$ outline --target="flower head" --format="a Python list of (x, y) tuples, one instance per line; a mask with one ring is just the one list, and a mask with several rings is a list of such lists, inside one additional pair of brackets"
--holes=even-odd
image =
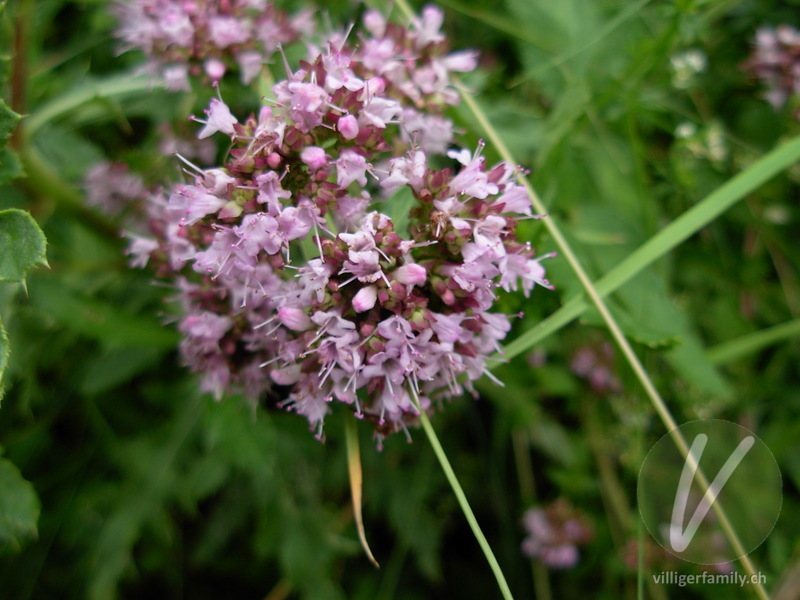
[[(456, 397), (473, 390), (471, 383), (489, 372), (488, 361), (512, 327), (509, 316), (492, 311), (499, 289), (531, 291), (538, 286), (547, 287), (541, 257), (515, 237), (518, 219), (532, 216), (526, 190), (514, 182), (515, 168), (504, 164), (489, 168), (481, 152), (457, 152), (460, 169), (431, 167), (430, 154), (446, 152), (453, 127), (441, 114), (442, 105), (455, 103), (447, 73), (474, 67), (470, 54), (448, 54), (438, 9), (429, 8), (408, 28), (390, 26), (370, 12), (359, 51), (334, 36), (272, 88), (272, 101), (247, 118), (237, 119), (221, 99), (212, 99), (198, 137), (206, 138), (218, 132), (230, 137), (230, 152), (221, 166), (194, 170), (193, 181), (173, 186), (166, 201), (154, 199), (148, 206), (149, 236), (135, 239), (130, 251), (137, 265), (150, 264), (159, 275), (176, 280), (183, 311), (181, 352), (185, 362), (202, 376), (202, 386), (217, 395), (237, 390), (256, 397), (274, 384), (291, 388), (283, 406), (305, 416), (320, 436), (327, 413), (344, 408), (371, 422), (379, 438), (416, 423), (421, 410), (429, 410), (435, 399)], [(233, 2), (231, 11), (214, 16), (204, 33), (218, 50), (235, 51), (249, 44), (242, 18), (253, 5)], [(413, 204), (408, 214), (398, 214), (394, 195), (402, 192)], [(180, 35), (201, 35), (194, 28)]]

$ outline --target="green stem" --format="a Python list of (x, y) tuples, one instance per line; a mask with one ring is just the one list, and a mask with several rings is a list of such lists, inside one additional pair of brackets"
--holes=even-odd
[[(542, 221), (581, 284), (586, 294), (601, 316), (611, 334), (644, 390), (677, 448), (694, 469), (695, 475), (703, 490), (709, 491), (709, 482), (691, 454), (687, 444), (667, 406), (614, 318), (561, 231), (554, 218), (548, 217)], [(516, 162), (502, 139), (472, 95), (459, 80), (454, 78), (454, 85), (459, 91), (462, 98), (486, 133), (491, 142), (497, 149), (502, 159), (513, 166)], [(725, 512), (719, 503), (715, 502), (712, 506), (727, 537), (753, 581), (758, 581), (755, 570)], [(531, 199), (534, 210), (540, 214), (547, 214), (546, 209), (527, 178), (520, 174), (519, 181), (526, 189)], [(755, 583), (756, 594), (763, 600), (768, 600), (768, 595), (762, 584)], [(696, 208), (710, 212), (715, 216), (721, 212), (716, 205)], [(685, 237), (668, 241), (667, 245), (671, 243), (677, 244), (691, 234), (687, 230)], [(800, 148), (800, 138), (791, 142)], [(655, 236), (651, 242), (660, 237)]]
[(505, 600), (513, 600), (513, 596), (500, 566), (489, 544), (480, 527), (461, 486), (434, 429), (426, 413), (421, 407), (416, 393), (412, 388), (411, 395), (414, 404), (420, 414), (420, 421), (431, 446), (450, 485), (473, 533), (497, 580), (502, 595)]
[(28, 0), (23, 0), (19, 4), (14, 25), (12, 70), (11, 77), (11, 108), (20, 114), (25, 114), (27, 95), (27, 84), (29, 76), (27, 65), (28, 49), (32, 2)]
[[(535, 481), (529, 451), (530, 442), (527, 430), (517, 429), (512, 431), (512, 443), (523, 505), (531, 505), (536, 499), (536, 492)], [(550, 589), (549, 574), (546, 566), (538, 560), (531, 559), (530, 563), (536, 600), (552, 600), (552, 594)]]

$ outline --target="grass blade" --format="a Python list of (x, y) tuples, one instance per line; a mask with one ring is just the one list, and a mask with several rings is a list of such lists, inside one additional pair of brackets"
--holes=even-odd
[(369, 560), (378, 568), (380, 567), (371, 550), (366, 539), (362, 513), (362, 489), (363, 479), (356, 419), (348, 417), (345, 421), (346, 444), (348, 468), (353, 506), (354, 517), (360, 542)]
[(713, 364), (725, 364), (731, 362), (786, 339), (800, 335), (800, 318), (785, 323), (746, 335), (741, 337), (718, 345), (708, 350), (707, 355)]

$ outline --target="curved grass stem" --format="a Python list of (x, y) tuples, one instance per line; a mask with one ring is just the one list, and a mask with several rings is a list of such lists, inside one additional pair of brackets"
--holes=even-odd
[[(558, 226), (554, 218), (548, 217), (542, 221), (581, 284), (584, 291), (601, 316), (609, 331), (641, 385), (676, 446), (684, 457), (695, 468), (694, 472), (697, 480), (703, 490), (707, 493), (710, 487), (707, 479), (696, 463), (682, 434), (677, 428), (677, 424), (667, 406), (601, 296)], [(517, 164), (508, 148), (470, 92), (458, 79), (454, 79), (454, 84), (465, 103), (503, 159), (511, 165)], [(741, 561), (752, 581), (759, 581), (755, 570), (725, 512), (719, 502), (714, 502), (712, 506), (729, 542)], [(547, 210), (525, 175), (519, 175), (519, 181), (526, 188), (535, 211), (540, 214), (546, 214)], [(755, 583), (754, 589), (761, 600), (768, 600), (768, 595), (762, 583)]]

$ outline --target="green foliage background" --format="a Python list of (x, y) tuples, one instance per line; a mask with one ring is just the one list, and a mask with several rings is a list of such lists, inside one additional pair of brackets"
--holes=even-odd
[[(350, 505), (341, 414), (326, 422), (327, 443), (316, 442), (303, 419), (277, 409), (277, 397), (254, 409), (237, 397), (217, 402), (202, 395), (176, 358), (177, 334), (170, 325), (169, 291), (154, 285), (148, 273), (127, 269), (116, 225), (82, 203), (81, 178), (101, 158), (125, 160), (156, 182), (179, 174), (175, 161), (156, 152), (158, 124), (199, 110), (205, 99), (180, 98), (132, 84), (127, 74), (142, 57), (116, 54), (108, 5), (96, 0), (17, 0), (0, 12), (0, 78), (5, 103), (0, 105), (0, 309), (10, 347), (0, 419), (0, 599), (220, 598), (397, 599), (499, 597), (495, 583), (421, 431), (410, 446), (400, 435), (378, 453), (365, 430), (361, 433), (367, 535), (383, 569), (373, 569), (358, 546)], [(595, 281), (733, 176), (800, 132), (789, 111), (775, 112), (740, 68), (758, 26), (786, 22), (800, 27), (800, 3), (793, 1), (505, 0), (499, 7), (478, 1), (446, 0), (446, 26), (454, 48), (477, 47), (482, 53), (482, 70), (465, 80), (519, 162), (532, 170), (532, 181)], [(637, 569), (626, 560), (640, 533), (635, 502), (636, 474), (646, 452), (665, 430), (621, 359), (616, 370), (625, 391), (599, 394), (568, 368), (576, 351), (607, 339), (600, 317), (591, 310), (495, 370), (506, 386), (481, 385), (481, 400), (461, 399), (432, 420), (517, 598), (584, 598), (632, 598), (637, 596)], [(800, 316), (798, 170), (796, 165), (763, 185), (609, 297), (609, 305), (679, 422), (716, 416), (754, 429), (773, 451), (784, 476), (784, 507), (777, 528), (752, 556), (775, 598), (800, 598), (791, 576), (800, 570), (800, 386), (797, 333)], [(547, 573), (521, 555), (521, 515), (529, 505), (563, 496), (592, 519), (596, 535), (573, 571)], [(524, 312), (509, 340), (519, 337), (582, 291), (562, 257), (545, 263), (556, 290), (503, 298), (503, 312)], [(706, 53), (708, 65), (686, 88), (676, 88), (670, 58), (690, 48)], [(721, 588), (645, 586), (646, 597), (717, 597)], [(484, 135), (464, 106), (453, 111), (467, 148)], [(526, 222), (522, 234), (544, 252), (554, 249), (540, 222)], [(643, 576), (668, 568), (698, 573), (696, 566), (648, 558)], [(336, 24), (353, 19), (350, 3), (324, 3)], [(724, 587), (724, 598), (753, 597), (752, 588)], [(44, 268), (43, 247), (28, 211), (46, 234), (48, 268)], [(25, 117), (8, 147), (4, 144), (17, 124), (9, 105)], [(247, 112), (258, 98), (231, 93)], [(721, 157), (708, 150), (720, 135), (727, 152)], [(685, 122), (696, 130), (688, 139), (674, 133)], [(25, 235), (32, 252), (25, 255), (17, 237)], [(0, 329), (0, 374), (6, 340)]]

